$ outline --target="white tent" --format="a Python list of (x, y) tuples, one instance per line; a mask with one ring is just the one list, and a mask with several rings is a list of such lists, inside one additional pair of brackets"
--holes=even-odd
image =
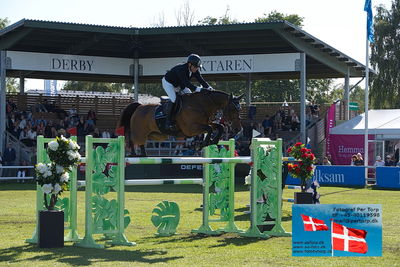
[[(400, 109), (387, 109), (383, 110), (369, 110), (368, 117), (368, 134), (376, 135), (376, 139), (400, 139)], [(357, 116), (352, 119), (341, 124), (335, 127), (330, 130), (330, 134), (351, 135), (363, 135), (364, 133), (365, 122), (364, 121), (365, 117), (365, 113)]]

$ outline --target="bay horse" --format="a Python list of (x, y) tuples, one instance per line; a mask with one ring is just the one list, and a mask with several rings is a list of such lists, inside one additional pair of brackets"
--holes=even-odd
[[(118, 125), (124, 127), (125, 131), (125, 136), (134, 152), (134, 145), (140, 146), (141, 152), (141, 156), (146, 156), (145, 145), (147, 139), (161, 141), (166, 140), (170, 134), (179, 137), (192, 137), (203, 133), (207, 133), (205, 140), (201, 143), (201, 147), (207, 146), (211, 144), (217, 144), (223, 132), (223, 126), (213, 122), (211, 120), (217, 110), (222, 110), (224, 120), (231, 123), (232, 130), (236, 133), (242, 130), (239, 113), (241, 109), (239, 101), (244, 95), (243, 93), (239, 98), (221, 91), (211, 91), (203, 90), (203, 91), (181, 96), (182, 106), (177, 112), (175, 116), (177, 132), (167, 134), (160, 131), (155, 119), (155, 114), (158, 104), (141, 104), (136, 102), (128, 105), (122, 112)], [(210, 139), (214, 129), (219, 130), (214, 138)]]

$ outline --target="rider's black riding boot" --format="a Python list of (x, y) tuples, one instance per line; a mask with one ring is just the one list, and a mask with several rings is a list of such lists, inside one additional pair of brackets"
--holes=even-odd
[(170, 130), (173, 130), (175, 126), (174, 123), (173, 118), (173, 114), (174, 103), (170, 101), (167, 102), (165, 110), (166, 112), (166, 120), (165, 125), (166, 123), (166, 128)]

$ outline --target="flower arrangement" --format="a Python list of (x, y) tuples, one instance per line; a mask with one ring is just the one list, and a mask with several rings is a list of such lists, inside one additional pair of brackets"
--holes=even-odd
[[(47, 152), (51, 162), (46, 164), (44, 163), (38, 163), (35, 169), (37, 182), (41, 187), (44, 194), (44, 201), (45, 207), (49, 210), (53, 210), (57, 201), (57, 196), (67, 189), (69, 180), (69, 173), (73, 167), (78, 165), (81, 157), (78, 151), (80, 148), (78, 144), (74, 141), (61, 136), (56, 138), (55, 140), (48, 143)], [(50, 202), (48, 204), (47, 195), (50, 195)]]
[(287, 151), (289, 155), (293, 157), (297, 160), (299, 160), (299, 162), (295, 164), (289, 163), (288, 166), (288, 170), (292, 177), (299, 178), (301, 179), (301, 188), (302, 192), (305, 192), (306, 181), (310, 179), (314, 173), (314, 169), (315, 157), (311, 150), (306, 148), (305, 145), (298, 141), (297, 143), (290, 147), (289, 147)]

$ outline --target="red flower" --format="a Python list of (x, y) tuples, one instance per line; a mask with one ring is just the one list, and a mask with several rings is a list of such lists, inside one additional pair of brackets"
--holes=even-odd
[(308, 166), (307, 169), (308, 172), (310, 172), (314, 169), (310, 166)]
[(303, 147), (303, 148), (300, 149), (301, 154), (302, 153), (304, 153), (308, 152), (308, 149)]
[(287, 150), (288, 153), (291, 153), (292, 149), (290, 146)]
[(298, 147), (302, 145), (302, 143), (301, 142), (297, 142), (294, 146)]

